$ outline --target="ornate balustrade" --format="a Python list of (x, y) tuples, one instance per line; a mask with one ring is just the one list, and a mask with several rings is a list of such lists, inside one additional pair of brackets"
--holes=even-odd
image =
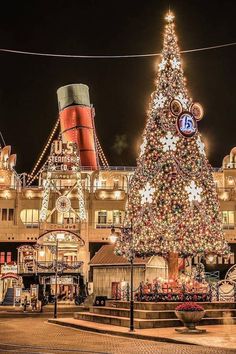
[[(49, 273), (53, 273), (55, 272), (56, 262), (54, 261), (33, 261), (29, 262), (23, 262), (18, 264), (18, 274), (26, 274)], [(57, 262), (58, 272), (61, 273), (78, 273), (83, 263), (84, 262), (73, 261), (75, 262), (65, 261), (59, 261)]]

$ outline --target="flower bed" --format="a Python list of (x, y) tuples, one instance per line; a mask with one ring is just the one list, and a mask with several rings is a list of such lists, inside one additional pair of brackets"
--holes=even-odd
[(178, 305), (175, 310), (178, 311), (188, 311), (192, 312), (199, 311), (204, 311), (204, 308), (196, 303), (194, 302), (185, 302), (185, 303)]
[(209, 293), (157, 293), (152, 293), (146, 294), (140, 293), (136, 293), (135, 296), (135, 301), (148, 302), (195, 302), (193, 301), (200, 302), (210, 302), (211, 300), (211, 294)]

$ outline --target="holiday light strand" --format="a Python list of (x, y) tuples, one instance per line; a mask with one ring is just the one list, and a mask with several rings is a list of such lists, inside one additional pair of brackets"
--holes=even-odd
[(53, 128), (45, 145), (37, 161), (30, 174), (28, 175), (30, 176), (27, 181), (27, 183), (29, 183), (31, 179), (35, 178), (34, 177), (35, 171), (36, 171), (44, 156), (46, 152), (50, 146), (50, 145), (55, 134), (59, 125), (60, 119), (59, 121), (59, 117), (56, 122), (54, 127)]
[(33, 177), (32, 178), (30, 174), (27, 174), (28, 177), (29, 175), (29, 180), (27, 182), (27, 187), (31, 185), (36, 179), (38, 179), (39, 174), (43, 171), (48, 161), (48, 158), (43, 165)]
[(109, 167), (109, 165), (104, 153), (101, 146), (99, 141), (96, 135), (96, 143), (98, 151), (98, 154), (102, 162), (104, 167)]
[[(161, 53), (134, 54), (114, 55), (82, 55), (64, 54), (42, 53), (42, 52), (20, 51), (21, 50), (10, 49), (0, 48), (0, 52), (7, 53), (22, 55), (38, 56), (45, 57), (65, 58), (78, 59), (116, 59), (131, 58), (135, 58), (152, 57), (161, 56)], [(236, 46), (236, 42), (230, 42), (232, 43), (228, 43), (211, 46), (203, 47), (192, 49), (180, 51), (181, 54), (188, 53), (206, 51), (211, 50), (234, 46)]]
[(97, 135), (95, 135), (96, 143), (98, 151), (98, 154), (104, 167), (109, 167), (109, 165), (104, 153), (99, 141), (97, 137)]

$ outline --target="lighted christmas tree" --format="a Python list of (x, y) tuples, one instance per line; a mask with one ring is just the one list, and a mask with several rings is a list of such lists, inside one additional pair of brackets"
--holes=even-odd
[(198, 131), (199, 122), (203, 117), (203, 110), (200, 104), (195, 102), (189, 97), (183, 72), (180, 53), (175, 32), (174, 17), (170, 11), (165, 18), (167, 22), (165, 27), (163, 48), (157, 76), (157, 84), (155, 92), (152, 94), (148, 116), (135, 172), (130, 184), (125, 223), (129, 227), (132, 223), (132, 244), (131, 246), (129, 232), (123, 233), (117, 243), (117, 252), (129, 257), (131, 248), (138, 256), (157, 255), (167, 256), (173, 254), (183, 257), (200, 254), (205, 255), (210, 253), (217, 254), (226, 254), (229, 250), (223, 235), (219, 213), (219, 207), (216, 190), (212, 174), (212, 169), (207, 159), (204, 144)]

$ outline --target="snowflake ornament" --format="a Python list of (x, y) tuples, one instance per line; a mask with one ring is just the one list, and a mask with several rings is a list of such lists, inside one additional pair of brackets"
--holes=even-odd
[(185, 189), (187, 192), (189, 196), (188, 197), (190, 202), (197, 201), (197, 202), (201, 202), (201, 193), (203, 189), (201, 187), (197, 187), (197, 184), (196, 186), (195, 181), (191, 181), (190, 185), (185, 187)]
[(205, 145), (201, 140), (199, 136), (198, 136), (197, 140), (197, 144), (200, 154), (204, 155), (205, 156), (206, 156), (205, 149)]
[(159, 65), (159, 70), (161, 71), (165, 69), (165, 66), (167, 62), (165, 59), (162, 59), (161, 63)]
[(146, 185), (142, 190), (139, 191), (139, 192), (141, 196), (141, 203), (142, 205), (146, 203), (152, 203), (153, 193), (154, 195), (155, 190), (156, 189), (152, 187), (148, 181)]
[(163, 145), (163, 150), (164, 152), (171, 151), (176, 151), (176, 143), (178, 142), (179, 138), (177, 136), (173, 136), (171, 132), (169, 131), (168, 131), (165, 137), (161, 138), (160, 140)]
[(163, 108), (166, 100), (167, 98), (164, 96), (163, 95), (161, 92), (154, 100), (153, 103), (154, 101), (154, 108)]
[(140, 146), (140, 156), (142, 156), (144, 154), (146, 146), (147, 146), (147, 142), (146, 138), (144, 138), (142, 144)]
[(186, 109), (187, 108), (188, 100), (188, 99), (184, 97), (182, 93), (181, 93), (176, 97), (175, 98), (180, 101), (184, 109), (185, 108)]
[(179, 69), (180, 65), (180, 61), (176, 58), (172, 59), (174, 60), (171, 60), (171, 65), (173, 69)]

